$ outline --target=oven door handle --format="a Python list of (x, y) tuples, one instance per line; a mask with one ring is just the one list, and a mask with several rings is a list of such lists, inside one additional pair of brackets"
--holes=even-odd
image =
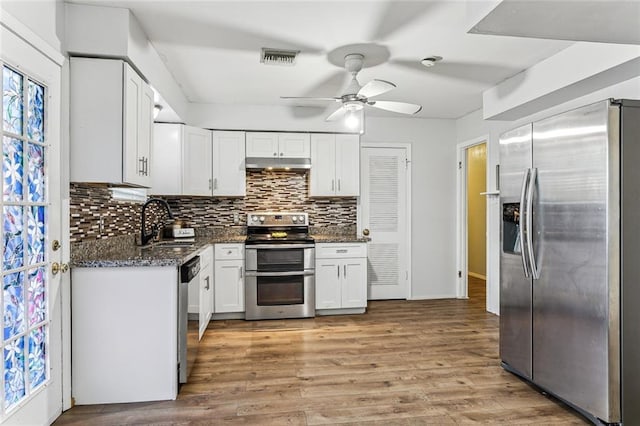
[(283, 243), (285, 244), (247, 244), (245, 247), (246, 250), (253, 249), (284, 249), (313, 248), (316, 246), (313, 244), (289, 244)]
[(307, 270), (303, 271), (298, 271), (276, 272), (268, 272), (246, 271), (245, 274), (246, 277), (267, 277), (290, 276), (310, 276), (315, 274), (314, 270)]

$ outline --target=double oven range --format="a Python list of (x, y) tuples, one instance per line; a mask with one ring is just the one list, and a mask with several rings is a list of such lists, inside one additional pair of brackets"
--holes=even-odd
[(256, 212), (247, 215), (247, 238), (245, 248), (245, 318), (250, 320), (315, 317), (315, 246), (313, 238), (309, 234), (309, 222), (307, 213), (291, 212)]

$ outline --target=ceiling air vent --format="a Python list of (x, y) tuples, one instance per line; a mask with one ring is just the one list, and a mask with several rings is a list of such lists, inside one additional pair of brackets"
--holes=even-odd
[(283, 65), (294, 66), (297, 55), (300, 51), (278, 49), (262, 48), (261, 58), (261, 62), (268, 65)]

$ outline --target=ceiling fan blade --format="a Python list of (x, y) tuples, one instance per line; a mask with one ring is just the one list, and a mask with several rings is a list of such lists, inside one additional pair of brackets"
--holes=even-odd
[(359, 90), (357, 94), (366, 98), (373, 97), (387, 92), (391, 90), (397, 86), (390, 82), (384, 80), (374, 79), (366, 84)]
[(326, 118), (325, 121), (335, 121), (340, 119), (346, 114), (346, 110), (342, 107), (341, 107), (335, 111)]
[(298, 99), (302, 100), (321, 101), (331, 101), (338, 102), (342, 99), (341, 98), (335, 97), (305, 97), (285, 96), (281, 96), (280, 99)]
[(414, 104), (402, 102), (386, 101), (372, 101), (367, 103), (368, 105), (377, 108), (394, 112), (406, 114), (416, 114), (422, 109), (421, 105)]

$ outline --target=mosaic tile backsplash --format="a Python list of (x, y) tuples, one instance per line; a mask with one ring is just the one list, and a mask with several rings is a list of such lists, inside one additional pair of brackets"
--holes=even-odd
[[(356, 222), (357, 197), (318, 199), (309, 199), (308, 195), (309, 181), (309, 174), (305, 172), (265, 171), (246, 171), (247, 180), (246, 197), (242, 198), (176, 197), (161, 197), (167, 200), (176, 218), (186, 220), (195, 228), (204, 228), (213, 226), (238, 227), (246, 226), (246, 213), (252, 211), (283, 211), (300, 210), (309, 213), (310, 223), (312, 227), (341, 226), (353, 226)], [(71, 183), (71, 242), (138, 233), (141, 204), (111, 200), (109, 188), (83, 184)], [(100, 230), (100, 217), (103, 217), (103, 226)]]

